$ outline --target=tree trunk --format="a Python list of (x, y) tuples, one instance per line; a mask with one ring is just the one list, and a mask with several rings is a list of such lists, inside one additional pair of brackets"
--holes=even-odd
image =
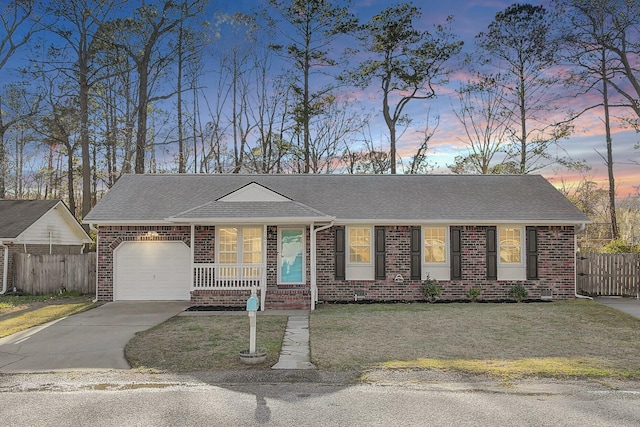
[(601, 60), (601, 71), (603, 79), (603, 101), (605, 120), (605, 127), (607, 154), (606, 162), (607, 166), (609, 187), (609, 209), (611, 224), (612, 239), (617, 240), (619, 237), (619, 232), (616, 215), (615, 192), (615, 184), (613, 168), (612, 141), (611, 135), (609, 106), (608, 95), (608, 84), (606, 64), (606, 54), (603, 49)]
[(86, 39), (87, 34), (83, 31), (80, 35), (81, 39), (78, 59), (79, 73), (78, 79), (79, 85), (80, 140), (82, 163), (82, 217), (86, 216), (91, 209), (91, 172), (89, 131), (88, 127), (89, 119), (88, 103), (89, 95), (88, 72), (87, 44)]
[(385, 121), (389, 130), (390, 144), (390, 162), (391, 174), (396, 174), (396, 122), (395, 118), (392, 118), (390, 114), (390, 108), (388, 103), (389, 85), (388, 83), (392, 77), (389, 75), (386, 80), (383, 87), (383, 114)]
[(192, 125), (193, 139), (193, 144), (194, 168), (193, 172), (198, 174), (198, 170), (197, 143), (197, 134), (198, 136), (197, 128), (198, 130), (197, 123), (197, 118), (199, 115), (197, 99), (197, 83), (194, 76), (193, 89), (193, 121)]
[(178, 138), (178, 173), (186, 173), (185, 162), (185, 153), (183, 129), (182, 102), (182, 78), (183, 56), (183, 28), (180, 26), (178, 37), (177, 56), (178, 54), (177, 65), (177, 116)]
[(134, 170), (136, 174), (144, 174), (145, 170), (145, 158), (147, 143), (148, 91), (148, 84), (147, 61), (142, 60), (137, 66), (139, 76), (138, 93), (139, 99), (138, 103), (137, 120), (136, 145), (135, 150), (135, 166)]
[(527, 170), (527, 147), (526, 104), (526, 99), (524, 73), (524, 71), (521, 67), (520, 74), (519, 103), (520, 111), (521, 131), (520, 142), (521, 146), (520, 173), (525, 174)]
[(76, 208), (75, 196), (74, 191), (74, 178), (73, 174), (74, 170), (73, 165), (73, 148), (68, 140), (66, 143), (68, 161), (67, 168), (68, 169), (67, 176), (68, 195), (69, 201), (69, 208), (72, 214), (75, 216), (77, 215)]
[(310, 118), (309, 103), (309, 81), (310, 61), (308, 53), (308, 42), (307, 45), (307, 50), (305, 53), (304, 76), (303, 122), (304, 132), (304, 173), (307, 174), (310, 172), (310, 137), (309, 133), (310, 131), (309, 122)]
[(4, 140), (5, 132), (2, 122), (2, 114), (0, 111), (0, 199), (5, 198), (6, 194), (6, 190), (5, 179), (6, 173), (5, 144)]

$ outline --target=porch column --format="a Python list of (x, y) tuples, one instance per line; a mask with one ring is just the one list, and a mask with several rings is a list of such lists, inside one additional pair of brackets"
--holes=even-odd
[(311, 310), (315, 310), (316, 294), (317, 290), (316, 289), (317, 284), (316, 281), (316, 234), (314, 227), (314, 223), (310, 223), (310, 228), (310, 280), (311, 306)]
[(262, 247), (262, 263), (260, 285), (261, 283), (260, 302), (260, 312), (265, 310), (266, 297), (267, 285), (267, 224), (263, 224)]
[(190, 272), (191, 270), (190, 278), (191, 276), (191, 281), (190, 288), (192, 289), (194, 288), (195, 276), (195, 225), (191, 223), (190, 230), (190, 251), (191, 267)]
[(317, 233), (331, 228), (334, 224), (335, 217), (329, 224), (321, 226), (315, 230), (313, 222), (311, 225), (311, 250), (310, 248), (311, 254), (311, 270), (310, 274), (311, 288), (311, 310), (314, 310), (318, 298), (317, 297), (318, 292), (317, 289), (317, 270), (316, 266), (317, 262), (317, 252), (316, 248), (317, 244)]

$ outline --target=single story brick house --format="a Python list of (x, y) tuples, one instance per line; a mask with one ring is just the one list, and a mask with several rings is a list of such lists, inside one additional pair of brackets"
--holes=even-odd
[(82, 254), (85, 246), (93, 241), (63, 202), (59, 200), (10, 200), (0, 199), (0, 283), (2, 283), (2, 293), (13, 287), (13, 267), (14, 253), (25, 253), (41, 255), (50, 254)]
[(483, 300), (507, 298), (512, 284), (524, 284), (532, 298), (567, 299), (575, 296), (575, 267), (576, 235), (590, 220), (541, 176), (389, 175), (181, 175), (124, 175), (83, 221), (98, 228), (98, 250), (97, 299), (102, 300), (190, 300), (193, 305), (242, 306), (254, 288), (261, 298), (261, 308), (314, 308), (316, 303), (361, 300), (384, 301), (423, 300), (419, 285), (428, 277), (438, 280), (443, 299), (464, 299), (468, 288), (481, 287)]

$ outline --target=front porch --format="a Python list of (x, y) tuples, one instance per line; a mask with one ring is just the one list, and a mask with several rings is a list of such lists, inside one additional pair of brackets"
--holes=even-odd
[[(316, 285), (314, 272), (315, 258), (314, 253), (316, 233), (310, 231), (317, 228), (313, 225), (293, 225), (289, 224), (232, 226), (220, 225), (201, 225), (191, 224), (191, 247), (192, 273), (190, 295), (191, 305), (197, 306), (243, 307), (253, 291), (260, 299), (260, 309), (314, 309), (316, 292), (312, 291)], [(239, 260), (261, 261), (263, 262), (223, 262)]]

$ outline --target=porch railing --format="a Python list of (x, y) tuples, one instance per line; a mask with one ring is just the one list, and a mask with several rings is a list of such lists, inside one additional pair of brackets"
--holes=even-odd
[(194, 264), (194, 271), (193, 290), (242, 290), (255, 288), (260, 289), (263, 283), (263, 278), (264, 266), (261, 264)]

